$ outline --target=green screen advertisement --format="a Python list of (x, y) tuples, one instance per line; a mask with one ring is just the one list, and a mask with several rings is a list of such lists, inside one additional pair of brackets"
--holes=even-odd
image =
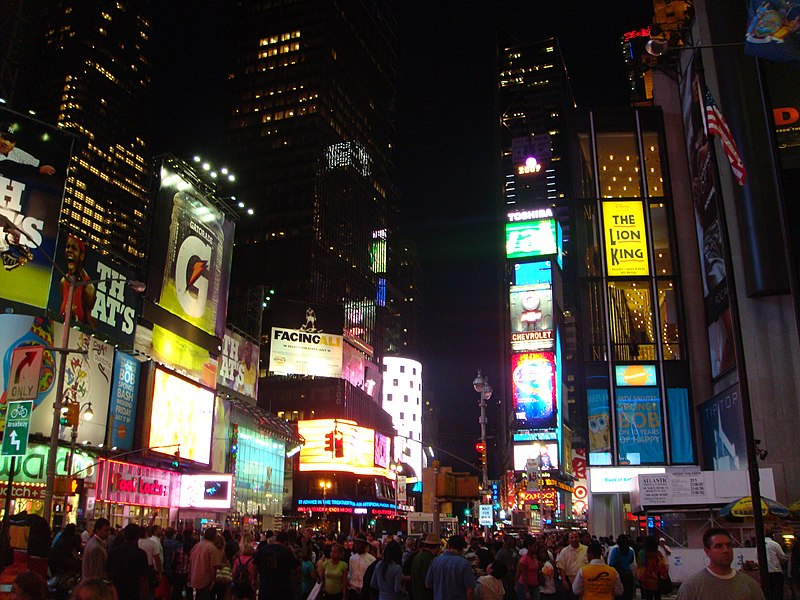
[(555, 219), (541, 219), (543, 220), (507, 223), (505, 227), (506, 251), (507, 258), (518, 258), (557, 255), (559, 251), (557, 224)]

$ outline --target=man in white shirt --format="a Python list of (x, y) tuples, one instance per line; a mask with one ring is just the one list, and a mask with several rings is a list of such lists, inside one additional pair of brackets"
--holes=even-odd
[(787, 562), (787, 557), (779, 543), (773, 539), (774, 534), (765, 537), (765, 543), (767, 558), (768, 575), (767, 588), (767, 594), (768, 600), (783, 600), (783, 564)]
[(367, 552), (367, 548), (369, 543), (364, 536), (360, 535), (353, 540), (353, 553), (349, 559), (348, 574), (348, 597), (352, 600), (361, 598), (364, 575), (367, 569), (376, 559), (373, 555)]
[(569, 533), (568, 539), (569, 545), (562, 549), (557, 558), (556, 565), (561, 575), (562, 586), (567, 597), (574, 597), (572, 589), (572, 585), (578, 573), (582, 567), (588, 564), (587, 551), (587, 546), (581, 544), (578, 532), (573, 531)]
[(164, 554), (162, 542), (163, 530), (159, 525), (153, 525), (150, 529), (151, 534), (150, 539), (154, 543), (154, 547), (156, 550), (156, 554), (154, 557), (154, 565), (157, 573), (160, 574), (163, 572), (164, 558)]

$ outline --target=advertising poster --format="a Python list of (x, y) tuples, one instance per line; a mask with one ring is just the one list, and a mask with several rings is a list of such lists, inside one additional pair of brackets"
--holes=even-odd
[(609, 276), (645, 276), (649, 274), (648, 254), (645, 222), (642, 203), (638, 201), (604, 201), (602, 205), (603, 209), (603, 221), (605, 233), (606, 261), (607, 272)]
[(589, 446), (590, 459), (591, 465), (611, 464), (611, 424), (608, 389), (587, 389)]
[(703, 102), (705, 87), (699, 55), (695, 54), (687, 68), (687, 74), (681, 82), (682, 109), (689, 161), (689, 170), (692, 181), (692, 193), (704, 296), (706, 324), (708, 332), (712, 377), (716, 378), (734, 366), (735, 362), (729, 301), (730, 292), (726, 276), (725, 255), (727, 251), (717, 209), (723, 199), (718, 197), (720, 188), (715, 169), (715, 151), (706, 133), (704, 123), (705, 108)]
[(374, 448), (374, 465), (380, 467), (385, 468), (389, 468), (389, 459), (390, 441), (388, 437), (379, 432), (375, 431)]
[(615, 365), (615, 379), (617, 387), (636, 386), (657, 386), (656, 367), (653, 365)]
[(514, 458), (514, 470), (528, 472), (534, 467), (537, 469), (555, 469), (559, 468), (558, 455), (558, 444), (556, 440), (550, 441), (542, 441), (523, 444), (514, 444), (513, 448)]
[[(69, 337), (69, 348), (77, 351), (67, 356), (63, 398), (65, 402), (72, 401), (80, 403), (81, 409), (78, 431), (78, 442), (98, 445), (106, 442), (105, 436), (109, 404), (114, 351), (112, 346), (72, 328)], [(11, 357), (14, 348), (29, 345), (39, 345), (54, 346), (54, 340), (61, 340), (62, 325), (43, 318), (22, 315), (4, 314), (0, 316), (0, 351), (2, 358), (2, 372), (0, 376), (0, 387), (5, 391), (10, 372)], [(30, 433), (40, 433), (50, 438), (60, 358), (57, 353), (45, 351), (38, 395), (34, 402), (34, 409), (30, 422)], [(71, 429), (61, 426), (59, 436), (63, 440), (70, 440)], [(88, 403), (91, 403), (92, 419), (84, 418)], [(5, 397), (3, 398), (1, 412), (4, 418)]]
[(166, 328), (155, 325), (150, 329), (140, 325), (135, 329), (135, 350), (178, 372), (183, 374), (209, 388), (215, 389), (217, 382), (218, 360), (210, 355), (207, 350), (178, 335)]
[(739, 470), (747, 468), (747, 458), (745, 444), (744, 422), (738, 384), (737, 383), (704, 403), (700, 405), (700, 422), (704, 451), (704, 470)]
[(138, 396), (140, 368), (140, 363), (130, 355), (119, 351), (115, 353), (109, 417), (111, 432), (110, 446), (115, 447), (119, 450), (133, 450), (133, 444)]
[(514, 284), (518, 286), (540, 284), (546, 284), (552, 287), (552, 264), (549, 260), (526, 263), (514, 263)]
[(587, 469), (587, 457), (585, 448), (573, 448), (571, 453), (572, 459), (572, 473), (575, 479), (573, 498), (573, 513), (577, 516), (583, 515), (588, 509), (588, 492)]
[(156, 196), (154, 224), (151, 246), (151, 268), (148, 286), (148, 296), (168, 311), (206, 332), (220, 338), (224, 336), (234, 229), (233, 222), (227, 218), (212, 198), (196, 189), (176, 168), (165, 161), (161, 167), (160, 188)]
[(71, 155), (72, 139), (62, 131), (0, 107), (0, 257), (3, 267), (0, 271), (0, 307), (14, 306), (14, 303), (42, 308), (47, 305), (52, 266), (48, 258), (55, 255), (58, 224), (64, 192), (66, 174)]
[(192, 475), (182, 474), (180, 482), (180, 507), (225, 510), (230, 509), (233, 495), (233, 475), (217, 474), (212, 473), (207, 475)]
[(552, 352), (530, 352), (512, 355), (512, 386), (517, 427), (523, 429), (540, 429), (554, 427), (556, 422), (556, 398), (555, 357)]
[(511, 286), (510, 291), (510, 307), (511, 341), (512, 350), (519, 352), (529, 350), (552, 350), (554, 345), (553, 295), (551, 285), (542, 283), (522, 286)]
[(134, 271), (116, 264), (90, 247), (77, 234), (62, 232), (55, 257), (56, 263), (64, 273), (54, 272), (47, 309), (62, 321), (65, 313), (68, 291), (67, 275), (75, 276), (77, 281), (102, 280), (97, 283), (75, 287), (72, 302), (72, 320), (82, 329), (114, 340), (129, 348), (133, 347), (134, 333), (141, 294), (126, 284), (130, 280), (136, 280)]
[(559, 250), (556, 220), (551, 218), (532, 221), (507, 223), (505, 227), (506, 247), (506, 258), (516, 258), (557, 255)]
[(218, 380), (219, 384), (242, 394), (255, 401), (257, 397), (257, 385), (259, 361), (259, 346), (227, 328), (223, 340), (222, 353), (219, 360)]
[(660, 397), (658, 388), (622, 388), (617, 390), (616, 405), (618, 454), (621, 463), (625, 461), (629, 464), (648, 464), (665, 462)]
[(344, 314), (341, 306), (284, 301), (276, 304), (272, 313), (272, 323), (270, 343), (269, 372), (280, 375), (298, 374), (340, 378), (342, 375)]
[(771, 103), (776, 140), (781, 161), (784, 170), (791, 168), (797, 169), (800, 164), (800, 77), (797, 77), (797, 66), (787, 64), (763, 63), (768, 97)]

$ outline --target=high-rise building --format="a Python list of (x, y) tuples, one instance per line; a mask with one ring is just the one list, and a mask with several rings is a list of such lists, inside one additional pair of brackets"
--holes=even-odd
[(19, 82), (32, 81), (29, 89), (17, 90), (12, 108), (33, 111), (38, 118), (76, 134), (73, 162), (67, 178), (62, 222), (102, 252), (112, 254), (135, 265), (145, 256), (147, 239), (148, 188), (150, 173), (150, 159), (146, 154), (148, 93), (151, 81), (151, 67), (148, 55), (151, 25), (145, 10), (147, 2), (136, 0), (121, 2), (114, 0), (59, 0), (47, 13), (43, 40), (39, 47), (34, 77), (20, 76)]
[(398, 433), (394, 441), (394, 461), (410, 467), (405, 474), (410, 477), (421, 477), (423, 464), (422, 443), (423, 419), (422, 364), (418, 361), (398, 356), (384, 358), (383, 408), (392, 416), (394, 426)]
[(380, 358), (384, 345), (385, 296), (378, 292), (392, 261), (386, 238), (392, 234), (387, 218), (395, 201), (393, 178), (395, 22), (386, 2), (373, 0), (342, 3), (329, 0), (279, 2), (240, 2), (237, 26), (239, 40), (233, 72), (228, 155), (237, 166), (241, 196), (255, 213), (241, 222), (234, 260), (234, 286), (268, 286), (276, 296), (343, 305), (345, 312), (345, 333), (353, 344), (374, 360)]

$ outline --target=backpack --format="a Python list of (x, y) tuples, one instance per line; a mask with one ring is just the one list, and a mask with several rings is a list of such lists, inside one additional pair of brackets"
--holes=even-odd
[(236, 559), (236, 564), (232, 579), (232, 583), (234, 595), (240, 598), (254, 598), (249, 569), (249, 566), (253, 559), (252, 557), (246, 562), (242, 562), (242, 557), (240, 556)]

